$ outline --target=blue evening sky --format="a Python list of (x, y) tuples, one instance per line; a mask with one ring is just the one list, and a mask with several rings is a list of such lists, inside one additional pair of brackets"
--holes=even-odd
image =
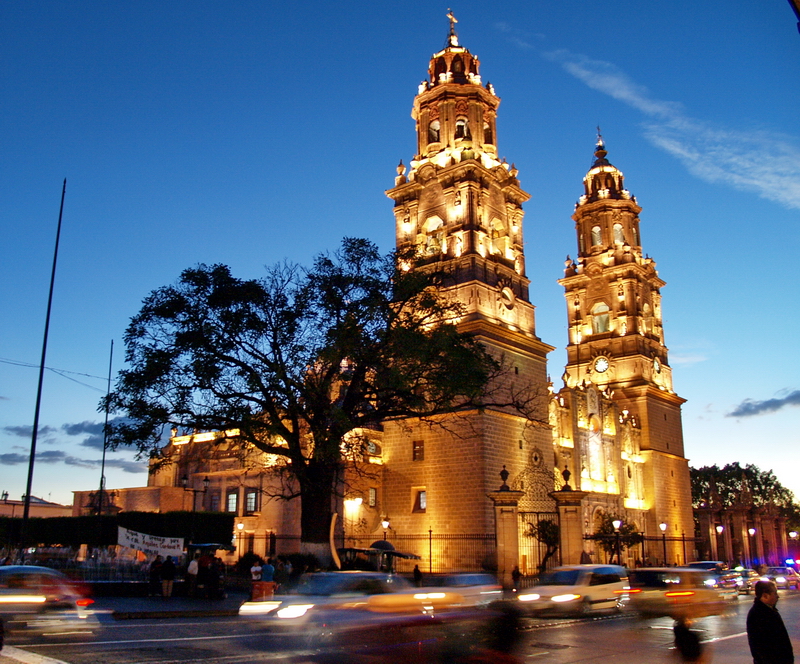
[[(266, 266), (285, 259), (308, 263), (315, 253), (336, 247), (343, 235), (370, 237), (388, 252), (394, 241), (391, 202), (385, 195), (401, 158), (408, 165), (416, 146), (410, 107), (431, 55), (443, 47), (448, 28), (446, 7), (424, 2), (83, 1), (63, 2), (8, 0), (0, 5), (0, 300), (4, 322), (0, 336), (0, 488), (18, 499), (24, 491), (49, 280), (62, 180), (68, 180), (42, 405), (33, 495), (71, 504), (72, 491), (98, 487), (102, 416), (95, 409), (105, 390), (110, 342), (115, 341), (114, 370), (122, 367), (122, 334), (144, 296), (196, 263), (227, 263), (240, 277), (258, 277)], [(469, 0), (453, 6), (460, 42), (481, 59), (481, 73), (502, 98), (498, 123), (499, 153), (519, 168), (521, 184), (531, 195), (524, 222), (527, 263), (539, 337), (555, 346), (548, 369), (558, 388), (565, 360), (566, 318), (561, 278), (565, 256), (577, 253), (572, 214), (600, 125), (611, 160), (642, 207), (642, 243), (668, 284), (663, 290), (664, 326), (677, 393), (688, 400), (683, 411), (686, 455), (694, 466), (740, 461), (771, 470), (800, 497), (800, 394), (796, 255), (800, 240), (800, 35), (787, 0), (677, 0), (669, 3), (524, 0), (492, 3)], [(130, 452), (114, 452), (108, 458), (108, 488), (145, 485), (146, 471)]]

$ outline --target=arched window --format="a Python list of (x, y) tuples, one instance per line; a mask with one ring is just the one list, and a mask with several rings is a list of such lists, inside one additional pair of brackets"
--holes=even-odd
[(609, 308), (607, 304), (602, 302), (595, 305), (592, 310), (592, 328), (594, 334), (598, 334), (608, 332), (610, 328), (610, 319)]
[(428, 143), (436, 143), (440, 141), (440, 124), (439, 120), (434, 120), (429, 124), (428, 133)]
[(455, 139), (469, 139), (470, 135), (468, 126), (467, 119), (463, 117), (456, 118)]
[(602, 244), (602, 237), (601, 230), (599, 226), (594, 226), (591, 230), (591, 236), (592, 246), (598, 246)]
[(483, 142), (487, 144), (494, 144), (492, 130), (490, 125), (488, 122), (484, 122), (483, 131), (484, 129), (484, 137)]
[(614, 244), (624, 244), (625, 240), (624, 240), (622, 224), (617, 223), (613, 227)]
[(464, 67), (463, 62), (460, 57), (457, 57), (452, 61), (451, 70), (454, 75), (459, 75), (464, 73)]

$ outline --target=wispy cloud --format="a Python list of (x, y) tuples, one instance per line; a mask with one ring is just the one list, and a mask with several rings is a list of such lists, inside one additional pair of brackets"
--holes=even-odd
[(671, 365), (690, 366), (704, 362), (708, 360), (707, 356), (699, 354), (670, 353), (669, 361)]
[(777, 411), (790, 406), (800, 406), (800, 390), (795, 390), (784, 397), (776, 398), (760, 401), (749, 399), (745, 399), (728, 414), (727, 417), (749, 417)]
[(647, 118), (644, 124), (645, 136), (650, 142), (679, 159), (693, 175), (710, 182), (720, 182), (737, 189), (754, 192), (764, 198), (794, 209), (800, 209), (800, 146), (796, 137), (763, 130), (748, 132), (717, 127), (687, 116), (683, 106), (679, 103), (654, 99), (646, 87), (637, 84), (614, 64), (564, 50), (557, 50), (542, 54), (548, 59), (558, 63), (566, 71), (593, 89), (608, 95), (642, 112)]
[[(102, 463), (101, 459), (86, 459), (74, 456), (58, 450), (50, 450), (36, 454), (36, 464), (61, 464), (90, 469), (99, 469)], [(116, 468), (128, 473), (142, 473), (147, 471), (147, 462), (108, 458), (105, 462), (106, 467)], [(12, 453), (0, 454), (0, 464), (10, 466), (27, 464), (29, 459), (28, 454)]]
[(520, 48), (527, 50), (534, 48), (534, 46), (531, 42), (531, 37), (542, 39), (542, 34), (532, 35), (529, 33), (513, 26), (505, 22), (497, 22), (494, 26), (497, 31), (503, 33), (508, 40), (515, 45)]

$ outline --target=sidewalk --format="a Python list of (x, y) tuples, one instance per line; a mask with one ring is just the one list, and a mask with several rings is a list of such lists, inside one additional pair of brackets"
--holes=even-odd
[(233, 590), (228, 592), (226, 598), (212, 600), (201, 598), (177, 597), (164, 598), (160, 597), (96, 597), (92, 608), (99, 616), (110, 615), (114, 620), (214, 616), (227, 616), (238, 615), (239, 606), (248, 599), (246, 592)]

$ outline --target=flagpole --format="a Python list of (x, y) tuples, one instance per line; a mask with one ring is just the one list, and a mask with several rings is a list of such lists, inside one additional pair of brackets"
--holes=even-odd
[(32, 435), (26, 490), (24, 498), (24, 506), (20, 534), (21, 561), (24, 562), (28, 522), (29, 518), (31, 494), (38, 429), (46, 354), (53, 295), (59, 245), (66, 188), (66, 177), (63, 183), (61, 200), (53, 259), (47, 309), (40, 365)]

